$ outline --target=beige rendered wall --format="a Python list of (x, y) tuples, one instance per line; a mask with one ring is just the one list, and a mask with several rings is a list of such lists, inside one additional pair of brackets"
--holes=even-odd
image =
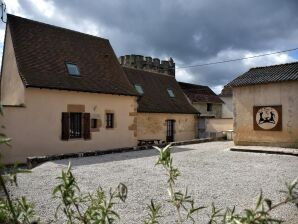
[(5, 47), (3, 57), (3, 61), (1, 79), (1, 101), (2, 105), (20, 105), (24, 103), (24, 98), (25, 88), (18, 72), (16, 60), (9, 28), (7, 25), (7, 30), (5, 38)]
[[(240, 145), (266, 145), (290, 147), (298, 147), (298, 118), (297, 120), (298, 112), (298, 82), (283, 82), (281, 83), (249, 86), (234, 88), (233, 91), (234, 119), (234, 129), (235, 133), (234, 140), (235, 144)], [(265, 106), (268, 105), (282, 105), (282, 131), (253, 131), (253, 106)]]
[(222, 104), (222, 118), (233, 118), (233, 103), (232, 96), (222, 96), (220, 97), (223, 102), (224, 100), (224, 104)]
[[(12, 138), (11, 148), (1, 145), (1, 150), (4, 154), (5, 163), (17, 162), (25, 162), (26, 157), (33, 156), (57, 154), (78, 152), (100, 150), (136, 146), (136, 137), (134, 131), (131, 127), (134, 123), (136, 107), (136, 97), (101, 94), (77, 92), (30, 88), (26, 88), (26, 100), (25, 107), (4, 107), (5, 116), (1, 119), (0, 124), (6, 125), (5, 133)], [(101, 125), (98, 132), (91, 132), (91, 140), (77, 139), (73, 139), (66, 141), (61, 141), (61, 113), (67, 111), (67, 104), (81, 105), (85, 105), (85, 112), (91, 113), (91, 119), (94, 113), (101, 121)], [(116, 127), (113, 129), (105, 129), (105, 114), (106, 110), (115, 112), (115, 117)]]
[(216, 116), (214, 117), (219, 118), (221, 117), (222, 109), (222, 105), (220, 104), (216, 104), (212, 103), (213, 107), (212, 105), (212, 111), (207, 111), (207, 103), (194, 103), (192, 104), (201, 114), (201, 116)]
[(206, 119), (206, 132), (220, 132), (224, 131), (233, 130), (233, 119), (231, 118), (218, 118), (220, 119), (214, 118), (209, 118), (211, 119)]
[(196, 135), (197, 115), (191, 114), (178, 114), (156, 113), (138, 113), (137, 118), (137, 139), (160, 139), (166, 142), (166, 121), (171, 119), (175, 120), (175, 125), (174, 129), (175, 133), (175, 141), (179, 141), (195, 139)]

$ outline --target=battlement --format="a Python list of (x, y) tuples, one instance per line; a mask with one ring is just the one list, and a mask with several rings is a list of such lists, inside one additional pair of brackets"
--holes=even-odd
[(150, 71), (167, 74), (170, 75), (175, 76), (175, 64), (173, 59), (171, 57), (168, 61), (166, 60), (162, 60), (161, 62), (159, 58), (153, 58), (148, 56), (144, 57), (143, 55), (135, 55), (131, 55), (119, 56), (119, 61), (121, 65), (138, 69)]

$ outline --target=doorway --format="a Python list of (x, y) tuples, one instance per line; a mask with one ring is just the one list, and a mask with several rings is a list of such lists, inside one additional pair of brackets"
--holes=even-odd
[(175, 120), (167, 120), (166, 122), (167, 126), (166, 141), (169, 142), (174, 142), (175, 138), (174, 137), (174, 128)]

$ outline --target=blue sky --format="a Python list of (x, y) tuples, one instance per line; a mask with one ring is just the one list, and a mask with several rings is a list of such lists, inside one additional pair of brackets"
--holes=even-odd
[[(6, 0), (7, 12), (31, 19), (95, 35), (109, 39), (117, 55), (134, 54), (141, 54), (147, 56), (158, 57), (163, 60), (172, 57), (178, 66), (184, 66), (238, 58), (298, 47), (298, 18), (297, 14), (298, 8), (298, 0), (252, 0), (248, 1), (230, 0), (186, 0), (154, 0), (147, 1), (135, 0), (90, 0), (86, 1), (80, 0)], [(188, 69), (180, 69), (176, 71), (176, 78), (181, 81), (207, 85), (219, 93), (223, 86), (240, 74), (252, 67), (292, 62), (298, 60), (298, 51), (277, 55), (217, 65)], [(3, 23), (0, 27), (0, 47), (3, 47), (4, 27)]]

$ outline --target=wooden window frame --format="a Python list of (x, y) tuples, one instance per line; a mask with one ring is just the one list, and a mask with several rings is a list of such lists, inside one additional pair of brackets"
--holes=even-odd
[(115, 121), (114, 123), (115, 118), (114, 113), (106, 113), (106, 128), (109, 129), (113, 129), (114, 127), (114, 125)]
[(98, 127), (98, 119), (94, 118), (91, 118), (90, 121), (90, 128), (93, 129), (97, 129)]
[(82, 138), (83, 134), (83, 117), (82, 113), (78, 112), (70, 112), (69, 119), (69, 138), (72, 139), (78, 139)]
[(83, 139), (87, 140), (91, 139), (90, 117), (90, 113), (74, 112), (62, 112), (62, 130), (61, 139), (64, 140), (70, 140)]
[(212, 112), (213, 110), (213, 104), (211, 103), (207, 103), (207, 112)]

